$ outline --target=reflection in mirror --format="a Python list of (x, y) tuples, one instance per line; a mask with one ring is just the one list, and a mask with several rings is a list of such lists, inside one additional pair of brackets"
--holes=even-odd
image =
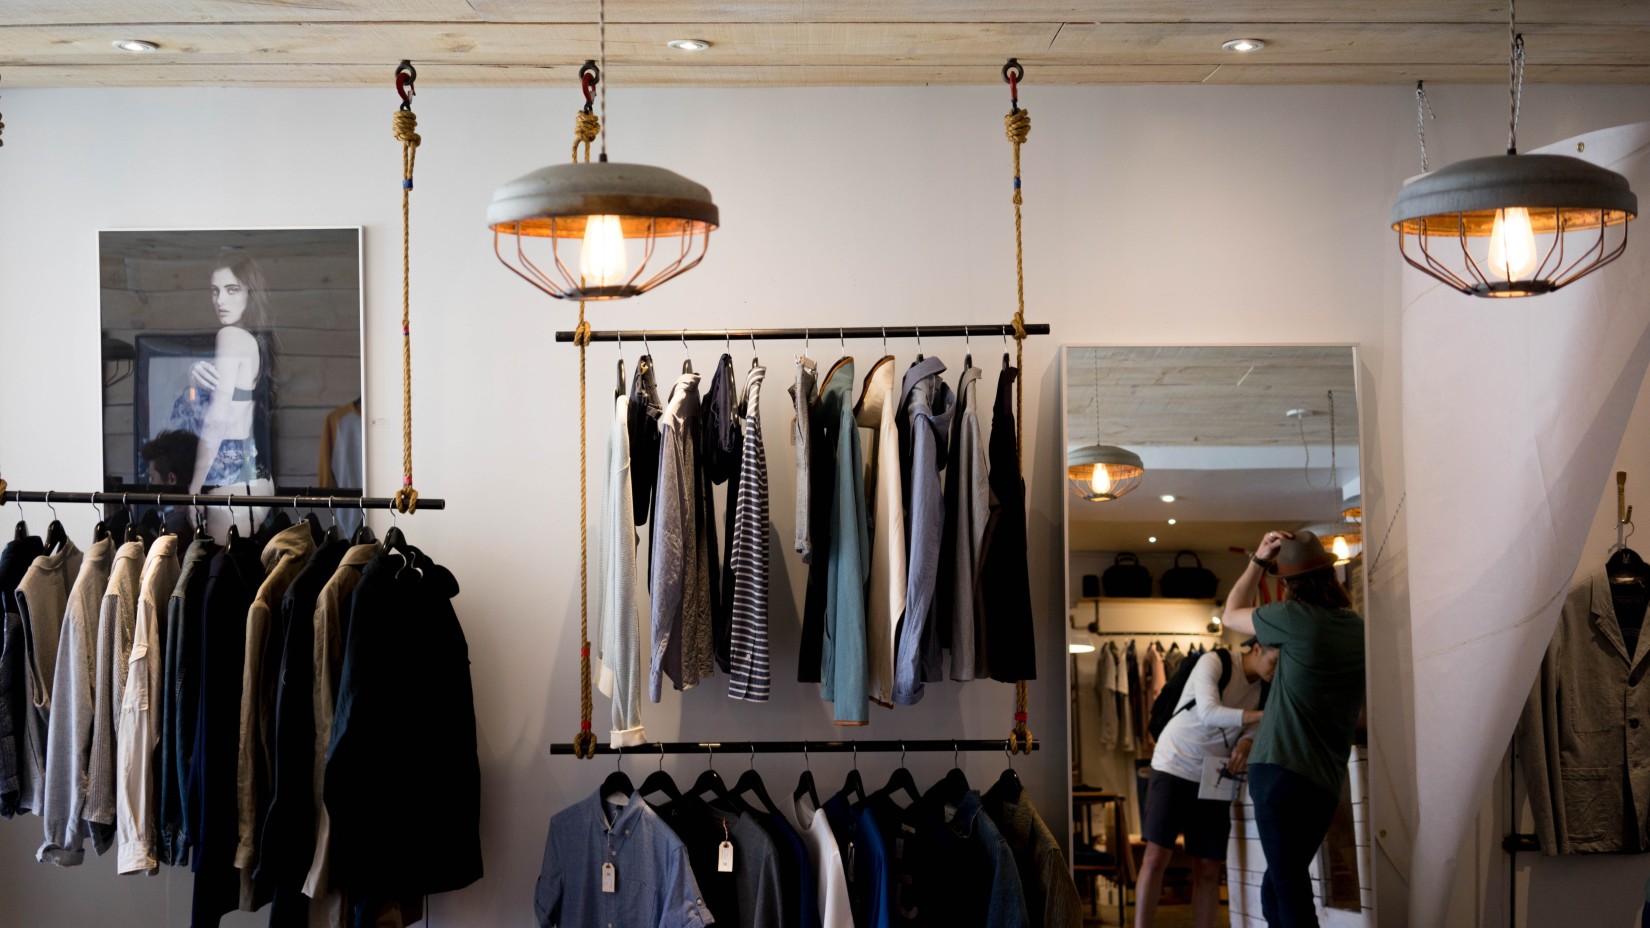
[[(1240, 647), (1247, 637), (1222, 625), (1225, 602), (1266, 532), (1311, 530), (1335, 556), (1334, 569), (1361, 615), (1363, 551), (1355, 350), (1349, 347), (1065, 347), (1064, 352), (1064, 418), (1069, 490), (1066, 496), (1074, 843), (1078, 885), (1104, 905), (1131, 906), (1148, 925), (1157, 907), (1229, 905), (1231, 924), (1262, 920), (1261, 885), (1267, 867), (1245, 784), (1225, 774), (1237, 745), (1266, 723), (1258, 709), (1271, 669), (1265, 649)], [(1334, 823), (1311, 867), (1320, 905), (1367, 914), (1369, 862), (1357, 859), (1364, 845), (1367, 752), (1360, 724)], [(1195, 828), (1183, 817), (1178, 835), (1145, 834), (1152, 803), (1216, 812)], [(1204, 654), (1221, 674), (1201, 685), (1235, 710), (1219, 716), (1192, 702)], [(1094, 491), (1119, 485), (1115, 473), (1096, 473), (1096, 461), (1138, 460), (1140, 471), (1124, 494)], [(1280, 580), (1262, 579), (1255, 605), (1283, 598)], [(1158, 696), (1179, 686), (1182, 695), (1153, 708)], [(1237, 791), (1237, 801), (1209, 802), (1224, 789)]]

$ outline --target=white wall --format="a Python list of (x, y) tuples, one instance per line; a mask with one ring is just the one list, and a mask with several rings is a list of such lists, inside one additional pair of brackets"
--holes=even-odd
[[(1049, 750), (1017, 765), (1050, 820), (1063, 816), (1065, 760), (1057, 344), (1351, 342), (1364, 345), (1366, 430), (1396, 408), (1396, 261), (1385, 217), (1398, 183), (1416, 168), (1410, 88), (1041, 88), (1033, 75), (1022, 96), (1036, 120), (1024, 157), (1028, 319), (1052, 323), (1055, 337), (1030, 341), (1025, 358), (1031, 561), (1039, 589), (1041, 683), (1032, 687), (1031, 726)], [(494, 186), (567, 152), (573, 91), (447, 91), (433, 84), (422, 89), (413, 275), (418, 488), (451, 500), (451, 511), (401, 520), (415, 542), (454, 568), (465, 590), (457, 602), (471, 643), (483, 773), (486, 879), (465, 891), (431, 900), (432, 924), (526, 924), (547, 816), (593, 789), (609, 768), (546, 755), (577, 730), (577, 605), (575, 352), (550, 340), (573, 322), (573, 309), (544, 299), (495, 264), (481, 216)], [(398, 163), (389, 91), (256, 90), (8, 91), (6, 145), (0, 152), (0, 466), (14, 489), (86, 489), (99, 478), (96, 229), (364, 224), (367, 228), (370, 489), (387, 494), (398, 481)], [(710, 186), (726, 223), (703, 267), (631, 305), (591, 307), (596, 326), (857, 325), (1006, 320), (1013, 308), (1012, 230), (1003, 89), (630, 91), (617, 74), (610, 102), (613, 157), (666, 165)], [(107, 858), (70, 872), (30, 864), (36, 821), (0, 821), (0, 893), (9, 926), (187, 922), (189, 877), (117, 878)], [(783, 682), (795, 660), (794, 610), (805, 574), (793, 555), (775, 554), (777, 689), (770, 705), (733, 704), (713, 683), (644, 713), (653, 738), (830, 738), (840, 735), (810, 687)], [(920, 708), (877, 716), (863, 737), (1000, 737), (1010, 728), (1011, 687), (979, 683), (936, 687)], [(1650, 99), (1641, 88), (1529, 87), (1522, 136), (1530, 146), (1590, 128), (1650, 118)], [(1440, 123), (1428, 136), (1435, 163), (1500, 150), (1505, 94), (1492, 86), (1432, 89)], [(781, 438), (769, 441), (777, 536), (790, 537), (791, 452)], [(764, 409), (771, 430), (786, 423), (781, 382), (796, 345), (766, 344), (761, 355), (776, 368)], [(792, 781), (800, 759), (769, 757), (759, 764), (774, 783)], [(604, 395), (615, 351), (593, 350), (595, 395)], [(939, 776), (950, 758), (912, 758), (919, 780)], [(994, 777), (1000, 758), (969, 759), (972, 780)], [(846, 761), (814, 757), (823, 781), (839, 779)], [(71, 532), (84, 539), (92, 516), (63, 511)], [(872, 780), (886, 775), (891, 758), (861, 758)], [(1404, 700), (1377, 689), (1375, 713)], [(668, 368), (680, 349), (652, 345)], [(930, 344), (925, 350), (953, 358), (961, 347)], [(669, 766), (690, 775), (701, 763), (683, 758)], [(230, 917), (226, 925), (262, 924), (262, 916)], [(603, 435), (599, 402), (589, 431)], [(812, 353), (835, 355), (822, 335)], [(0, 509), (0, 533), (16, 514)]]

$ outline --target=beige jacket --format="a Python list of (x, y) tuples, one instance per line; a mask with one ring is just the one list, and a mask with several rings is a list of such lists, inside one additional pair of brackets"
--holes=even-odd
[(1608, 578), (1602, 570), (1573, 587), (1566, 598), (1558, 626), (1517, 729), (1516, 741), (1542, 851), (1546, 854), (1640, 852), (1650, 848), (1650, 685), (1642, 685), (1650, 667), (1650, 627), (1640, 633), (1633, 654), (1627, 652), (1617, 620)]
[(308, 522), (301, 521), (276, 535), (263, 550), (261, 560), (266, 575), (248, 612), (240, 712), (240, 732), (237, 768), (238, 842), (235, 857), (235, 867), (251, 873), (256, 865), (258, 811), (261, 803), (267, 802), (273, 787), (274, 681), (262, 680), (264, 654), (280, 603), (292, 581), (305, 566), (315, 546)]
[(894, 358), (887, 355), (874, 364), (866, 378), (854, 413), (862, 442), (865, 472), (864, 483), (871, 523), (871, 570), (868, 588), (866, 645), (868, 664), (868, 694), (871, 701), (884, 706), (893, 706), (897, 624), (906, 607), (906, 556), (903, 489), (897, 427), (897, 397)]
[(178, 537), (170, 533), (157, 538), (149, 550), (141, 573), (132, 644), (128, 660), (116, 740), (118, 873), (148, 872), (156, 869), (157, 770), (154, 753), (160, 737), (164, 663), (162, 623), (181, 568), (176, 552)]

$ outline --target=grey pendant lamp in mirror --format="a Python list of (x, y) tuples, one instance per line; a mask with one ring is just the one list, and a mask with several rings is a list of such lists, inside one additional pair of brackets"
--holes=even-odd
[(1422, 175), (1405, 185), (1391, 211), (1392, 228), (1398, 233), (1401, 255), (1412, 266), (1463, 293), (1484, 297), (1520, 297), (1550, 293), (1612, 262), (1626, 250), (1627, 225), (1637, 215), (1637, 198), (1621, 175), (1577, 158), (1561, 155), (1518, 155), (1516, 137), (1524, 70), (1524, 37), (1516, 32), (1516, 0), (1509, 0), (1509, 91), (1511, 106), (1507, 154), (1471, 159)]
[[(605, 67), (605, 0), (599, 0), (601, 66), (590, 60), (579, 71), (585, 103), (577, 118), (573, 162), (546, 166), (498, 187), (486, 216), (495, 238), (495, 254), (506, 267), (551, 297), (578, 301), (621, 299), (641, 294), (697, 266), (706, 254), (710, 233), (719, 226), (719, 212), (707, 188), (667, 169), (645, 165), (608, 162), (605, 147), (605, 84), (600, 89), (602, 115), (594, 114), (595, 94)], [(599, 160), (589, 162), (590, 143), (601, 138)], [(585, 161), (577, 161), (579, 144), (584, 144)]]
[(1068, 487), (1074, 495), (1089, 502), (1103, 502), (1118, 499), (1135, 489), (1142, 481), (1144, 470), (1142, 459), (1135, 453), (1124, 448), (1100, 443), (1100, 398), (1098, 360), (1093, 358), (1093, 380), (1094, 444), (1068, 449), (1067, 456)]

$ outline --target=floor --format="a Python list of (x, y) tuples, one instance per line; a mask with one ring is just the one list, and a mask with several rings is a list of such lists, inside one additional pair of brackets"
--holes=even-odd
[[(1191, 905), (1163, 905), (1158, 908), (1153, 928), (1194, 928), (1194, 911)], [(1102, 908), (1100, 919), (1086, 916), (1084, 922), (1085, 926), (1116, 926), (1118, 913), (1115, 907)], [(1222, 905), (1216, 925), (1225, 928), (1229, 923), (1229, 914), (1227, 908)], [(1129, 924), (1132, 928), (1134, 912), (1131, 906), (1129, 914), (1131, 920)]]

